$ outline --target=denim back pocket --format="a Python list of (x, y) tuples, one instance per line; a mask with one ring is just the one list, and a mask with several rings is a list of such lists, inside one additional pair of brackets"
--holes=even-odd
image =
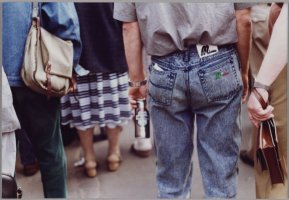
[(219, 62), (215, 62), (202, 69), (198, 70), (198, 75), (204, 92), (207, 98), (208, 102), (225, 100), (231, 97), (242, 88), (242, 83), (239, 69), (239, 64), (236, 55), (233, 55), (226, 59), (223, 59)]
[(165, 69), (163, 70), (165, 71), (160, 71), (154, 68), (154, 63), (152, 63), (149, 68), (150, 70), (149, 82), (148, 91), (149, 95), (152, 99), (153, 101), (162, 105), (166, 105), (167, 106), (171, 105), (172, 99), (173, 90), (177, 74), (176, 72)]

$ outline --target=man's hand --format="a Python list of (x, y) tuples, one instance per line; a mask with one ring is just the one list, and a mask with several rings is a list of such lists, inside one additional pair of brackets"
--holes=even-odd
[(139, 99), (146, 98), (147, 94), (147, 84), (139, 87), (130, 87), (129, 89), (129, 93), (130, 103), (132, 107), (132, 108), (136, 108), (137, 106), (137, 101), (135, 100)]

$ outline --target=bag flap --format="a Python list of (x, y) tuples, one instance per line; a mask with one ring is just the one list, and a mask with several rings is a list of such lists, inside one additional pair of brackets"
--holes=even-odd
[(51, 67), (50, 74), (53, 74), (65, 77), (70, 78), (72, 77), (73, 59), (73, 45), (71, 41), (65, 41), (50, 33), (44, 29), (40, 27), (41, 33), (41, 49), (44, 63), (46, 67), (45, 66), (46, 69), (49, 64)]

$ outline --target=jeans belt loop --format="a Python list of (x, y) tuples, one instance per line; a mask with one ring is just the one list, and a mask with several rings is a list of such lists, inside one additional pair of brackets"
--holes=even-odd
[(184, 63), (185, 62), (189, 62), (190, 60), (190, 50), (188, 49), (184, 51), (183, 58)]

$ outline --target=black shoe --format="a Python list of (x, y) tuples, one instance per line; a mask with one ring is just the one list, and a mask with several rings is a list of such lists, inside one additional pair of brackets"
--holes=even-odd
[(27, 165), (24, 165), (23, 170), (23, 174), (26, 176), (33, 176), (35, 174), (39, 171), (39, 166), (38, 162), (35, 162), (35, 163)]
[(249, 156), (247, 151), (245, 150), (241, 150), (239, 156), (242, 161), (246, 164), (252, 167), (254, 167), (254, 160), (252, 160)]
[(77, 134), (76, 128), (70, 128), (70, 126), (68, 125), (62, 125), (61, 128), (61, 132), (63, 144), (64, 146), (68, 146), (76, 139), (78, 135)]

